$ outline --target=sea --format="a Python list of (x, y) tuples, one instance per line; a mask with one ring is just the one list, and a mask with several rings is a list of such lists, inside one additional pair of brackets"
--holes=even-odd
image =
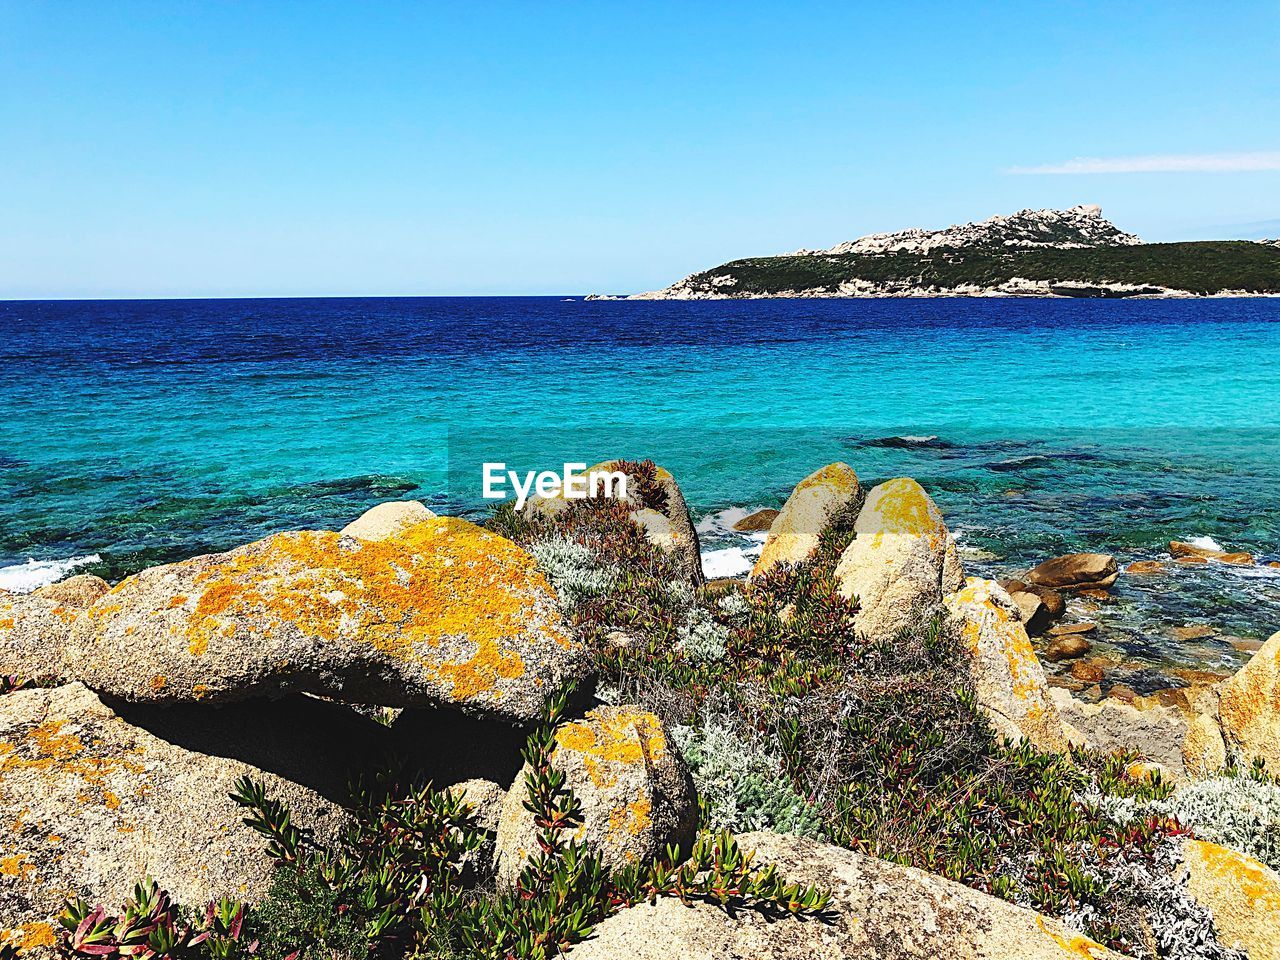
[[(760, 547), (758, 538), (733, 532), (732, 522), (754, 509), (780, 506), (795, 483), (821, 465), (843, 459), (868, 485), (897, 475), (917, 478), (941, 506), (971, 573), (1005, 578), (1067, 550), (1113, 552), (1121, 563), (1165, 558), (1172, 539), (1255, 554), (1255, 566), (1169, 564), (1161, 575), (1122, 576), (1109, 602), (1074, 601), (1070, 617), (1098, 623), (1093, 642), (1138, 690), (1167, 686), (1194, 671), (1228, 672), (1280, 626), (1280, 536), (1280, 299), (1135, 300), (913, 299), (711, 301), (600, 301), (568, 296), (530, 298), (418, 298), (0, 302), (0, 588), (24, 591), (74, 572), (94, 572), (114, 581), (147, 566), (229, 548), (284, 529), (337, 529), (380, 500), (414, 498), (441, 512), (481, 518), (494, 506), (481, 495), (485, 462), (524, 474), (617, 457), (652, 458), (675, 474), (696, 518), (709, 576), (740, 574)], [(1211, 635), (1185, 640), (1186, 626), (1209, 626)]]

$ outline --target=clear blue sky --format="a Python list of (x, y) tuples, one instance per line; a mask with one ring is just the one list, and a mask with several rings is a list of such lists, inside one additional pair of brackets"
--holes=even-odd
[(732, 257), (830, 245), (870, 231), (945, 224), (1031, 207), (1097, 202), (1119, 225), (1151, 240), (1280, 235), (1280, 5), (1275, 2), (832, 3), (381, 3), (0, 1), (0, 297), (556, 293), (650, 289)]

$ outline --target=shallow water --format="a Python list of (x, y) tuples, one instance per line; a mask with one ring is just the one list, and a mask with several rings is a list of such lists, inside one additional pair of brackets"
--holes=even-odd
[[(732, 506), (778, 505), (796, 480), (833, 458), (849, 461), (866, 482), (906, 473), (926, 484), (959, 534), (974, 572), (1005, 574), (1071, 548), (1115, 552), (1122, 562), (1159, 556), (1170, 539), (1209, 535), (1228, 548), (1280, 559), (1280, 301), (885, 300), (676, 303), (504, 298), (2, 303), (0, 322), (0, 582), (18, 576), (17, 565), (100, 556), (85, 567), (114, 578), (150, 564), (231, 546), (284, 528), (340, 526), (375, 501), (413, 495), (441, 509), (480, 512), (480, 462), (501, 461), (522, 472), (621, 455), (656, 458), (675, 473), (700, 518)], [(1280, 628), (1280, 569), (1173, 567), (1167, 576), (1123, 578), (1113, 604), (1083, 614), (1101, 622), (1103, 643), (1140, 665), (1189, 664), (1229, 669), (1245, 657), (1224, 636), (1188, 645), (1167, 633), (1172, 624), (1211, 623), (1225, 635), (1261, 638)], [(705, 549), (736, 550), (747, 543), (705, 521)], [(876, 445), (878, 437), (938, 437), (925, 444)]]

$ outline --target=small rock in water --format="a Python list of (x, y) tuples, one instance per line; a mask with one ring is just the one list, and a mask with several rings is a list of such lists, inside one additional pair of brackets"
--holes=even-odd
[(1089, 652), (1092, 648), (1091, 642), (1075, 634), (1069, 634), (1054, 637), (1045, 649), (1044, 655), (1046, 659), (1052, 662), (1077, 658)]
[(1202, 624), (1171, 627), (1170, 633), (1177, 639), (1183, 641), (1188, 641), (1206, 638), (1216, 635), (1217, 631), (1214, 627)]
[(1062, 556), (1043, 562), (1029, 572), (1024, 578), (1029, 585), (1071, 590), (1078, 592), (1088, 590), (1103, 590), (1113, 585), (1118, 575), (1117, 563), (1112, 555), (1096, 553), (1076, 553)]
[(1135, 561), (1131, 563), (1124, 569), (1127, 574), (1142, 575), (1158, 574), (1164, 572), (1166, 568), (1162, 562), (1153, 560), (1145, 560), (1141, 561)]
[(1185, 556), (1177, 558), (1177, 562), (1182, 565), (1191, 566), (1207, 565), (1208, 561), (1205, 557), (1197, 556)]
[(1234, 649), (1240, 652), (1249, 653), (1254, 653), (1261, 649), (1263, 645), (1263, 640), (1256, 638), (1230, 637), (1229, 641)]
[(732, 529), (738, 532), (767, 532), (781, 511), (775, 509), (767, 508), (756, 511), (734, 523)]
[(1094, 601), (1106, 603), (1111, 602), (1112, 599), (1109, 593), (1103, 589), (1083, 589), (1078, 591), (1078, 595)]
[(1089, 633), (1097, 630), (1097, 624), (1089, 621), (1082, 621), (1082, 622), (1062, 624), (1057, 625), (1050, 629), (1049, 634), (1054, 637)]
[(1105, 677), (1106, 671), (1105, 666), (1106, 662), (1098, 658), (1092, 658), (1088, 660), (1078, 660), (1072, 664), (1070, 673), (1073, 678), (1085, 684), (1100, 684)]

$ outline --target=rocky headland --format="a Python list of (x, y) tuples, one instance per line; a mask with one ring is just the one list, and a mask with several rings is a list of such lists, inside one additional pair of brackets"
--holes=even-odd
[[(1091, 697), (1050, 677), (1041, 663), (1088, 664), (1090, 626), (1071, 611), (1074, 597), (1105, 597), (1122, 578), (1152, 575), (1097, 552), (1052, 557), (1004, 582), (967, 575), (955, 539), (927, 490), (906, 476), (866, 485), (848, 463), (826, 464), (799, 481), (781, 509), (742, 520), (767, 540), (745, 579), (704, 582), (695, 527), (675, 477), (650, 461), (609, 461), (632, 479), (626, 500), (532, 499), (521, 512), (502, 507), (483, 524), (435, 515), (418, 502), (382, 503), (341, 531), (289, 531), (225, 552), (146, 569), (114, 585), (88, 575), (0, 599), (0, 946), (4, 956), (146, 957), (715, 958), (1280, 958), (1280, 632), (1232, 676), (1185, 683), (1144, 697), (1117, 687)], [(1248, 556), (1175, 543), (1176, 563), (1246, 563)]]
[(693, 300), (754, 298), (1000, 296), (1129, 298), (1280, 295), (1280, 249), (1275, 241), (1216, 241), (1148, 244), (1105, 219), (1098, 205), (1080, 205), (1063, 210), (1028, 210), (937, 230), (914, 229), (870, 235), (823, 249), (736, 260), (686, 277), (662, 290), (634, 295), (628, 299)]

